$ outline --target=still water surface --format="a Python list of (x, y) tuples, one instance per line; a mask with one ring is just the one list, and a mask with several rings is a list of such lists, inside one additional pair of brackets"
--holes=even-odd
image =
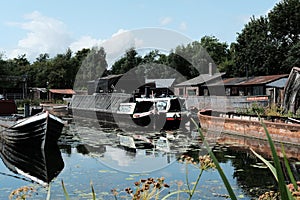
[[(115, 189), (119, 192), (118, 199), (129, 198), (129, 196), (124, 192), (124, 188), (129, 187), (134, 188), (134, 182), (141, 179), (165, 177), (165, 182), (169, 184), (170, 188), (163, 191), (161, 196), (165, 195), (169, 192), (176, 191), (178, 187), (178, 182), (183, 182), (182, 189), (186, 189), (186, 174), (188, 171), (188, 178), (192, 188), (200, 170), (191, 165), (186, 169), (186, 164), (178, 162), (179, 157), (183, 154), (196, 158), (200, 155), (205, 155), (206, 153), (199, 140), (195, 132), (188, 133), (184, 132), (179, 132), (173, 137), (172, 134), (164, 134), (164, 136), (172, 136), (170, 140), (170, 146), (166, 145), (158, 133), (147, 133), (131, 132), (125, 134), (135, 138), (143, 138), (148, 135), (154, 142), (161, 142), (160, 148), (153, 148), (147, 141), (140, 144), (137, 149), (133, 150), (120, 145), (120, 138), (119, 134), (126, 135), (115, 129), (99, 127), (99, 124), (86, 121), (83, 123), (71, 123), (64, 128), (63, 134), (59, 142), (60, 149), (65, 166), (58, 176), (52, 181), (50, 193), (53, 200), (65, 199), (62, 188), (61, 181), (63, 180), (71, 199), (91, 199), (91, 190), (90, 183), (92, 182), (98, 199), (114, 199), (111, 193), (111, 189)], [(274, 180), (270, 172), (253, 155), (239, 147), (224, 146), (212, 144), (215, 153), (220, 163), (235, 192), (236, 196), (240, 199), (253, 199), (265, 191), (274, 189)], [(0, 199), (7, 199), (11, 191), (23, 186), (33, 186), (36, 191), (30, 199), (46, 199), (47, 189), (40, 185), (24, 179), (24, 177), (15, 174), (8, 170), (4, 164), (0, 161)], [(196, 192), (193, 199), (225, 199), (227, 192), (217, 171), (215, 170), (209, 170), (203, 173)], [(185, 199), (188, 197), (184, 194), (180, 194), (180, 199)], [(168, 199), (177, 199), (176, 195)]]

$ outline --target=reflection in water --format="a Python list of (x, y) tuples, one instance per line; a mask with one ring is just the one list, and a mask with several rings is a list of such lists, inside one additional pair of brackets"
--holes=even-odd
[[(69, 127), (68, 133), (61, 140), (65, 140), (64, 144), (68, 143), (66, 138), (73, 138), (73, 142), (69, 142), (70, 146), (63, 146), (63, 149), (70, 148), (76, 148), (77, 152), (95, 158), (107, 167), (120, 172), (131, 173), (151, 173), (164, 168), (175, 177), (179, 167), (173, 167), (178, 165), (177, 161), (183, 153), (192, 157), (196, 160), (201, 155), (207, 154), (195, 132), (186, 134), (181, 132), (175, 133), (148, 133), (130, 132), (126, 133), (113, 129), (100, 129), (93, 127), (79, 126), (81, 127)], [(232, 184), (237, 184), (245, 196), (256, 197), (265, 192), (271, 190), (276, 190), (276, 183), (272, 175), (265, 165), (252, 154), (246, 145), (241, 145), (236, 140), (234, 145), (231, 138), (226, 142), (226, 137), (220, 136), (213, 138), (211, 145), (213, 150), (221, 164), (225, 168), (234, 168), (232, 174), (227, 172), (227, 177), (232, 180)], [(297, 172), (298, 165), (294, 164), (293, 167), (294, 171)], [(67, 152), (71, 152), (69, 149)]]
[(52, 144), (47, 146), (43, 149), (35, 146), (30, 148), (28, 145), (23, 146), (19, 144), (18, 145), (10, 144), (4, 142), (0, 142), (0, 156), (3, 162), (8, 169), (17, 174), (19, 174), (30, 180), (38, 183), (44, 185), (48, 184), (63, 170), (64, 164), (59, 148), (57, 144)]
[[(89, 184), (92, 180), (98, 199), (113, 199), (109, 191), (114, 188), (121, 190), (132, 185), (136, 181), (142, 178), (165, 176), (167, 183), (171, 185), (170, 192), (177, 189), (177, 181), (185, 181), (185, 166), (177, 161), (181, 155), (185, 154), (195, 158), (207, 154), (195, 132), (189, 133), (178, 132), (174, 133), (160, 133), (156, 132), (148, 133), (132, 132), (126, 133), (110, 128), (103, 129), (88, 122), (78, 125), (71, 124), (65, 127), (59, 142), (59, 147), (66, 165), (62, 171), (63, 163), (59, 149), (49, 149), (43, 153), (38, 149), (14, 148), (1, 143), (1, 156), (6, 166), (12, 170), (10, 166), (15, 166), (5, 161), (17, 157), (22, 166), (30, 166), (25, 161), (29, 159), (31, 169), (33, 163), (41, 163), (34, 167), (35, 172), (45, 169), (49, 170), (47, 174), (39, 172), (34, 175), (44, 174), (38, 178), (46, 182), (52, 181), (53, 177), (58, 176), (52, 183), (51, 192), (51, 198), (60, 200), (62, 192), (60, 180), (64, 180), (71, 199), (88, 199), (92, 197), (84, 194), (90, 194)], [(213, 149), (237, 195), (246, 200), (256, 198), (265, 191), (276, 189), (275, 181), (269, 171), (247, 148), (243, 148), (235, 142), (238, 146), (232, 145), (232, 139), (228, 140), (221, 135), (210, 141)], [(225, 199), (215, 195), (227, 193), (217, 171), (213, 171), (208, 173), (204, 173), (199, 185), (198, 191), (195, 195), (195, 199)], [(129, 137), (121, 141), (134, 141), (136, 148), (130, 148), (120, 142), (120, 134)], [(199, 170), (189, 166), (189, 174), (191, 182), (197, 177)], [(0, 176), (0, 186), (5, 187), (10, 187), (4, 178)], [(297, 163), (293, 163), (292, 168), (297, 174), (299, 168)], [(34, 199), (43, 199), (41, 190)], [(0, 199), (6, 199), (8, 195), (0, 193)], [(16, 179), (7, 179), (11, 182)], [(181, 199), (186, 199), (183, 195)], [(18, 168), (22, 169), (19, 164)]]

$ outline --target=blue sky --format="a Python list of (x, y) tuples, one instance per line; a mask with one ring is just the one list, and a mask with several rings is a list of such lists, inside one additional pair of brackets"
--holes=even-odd
[(133, 30), (147, 28), (160, 28), (175, 31), (186, 36), (192, 40), (198, 40), (205, 35), (216, 36), (220, 41), (230, 43), (235, 41), (237, 35), (253, 15), (257, 17), (266, 14), (274, 7), (278, 0), (207, 0), (108, 0), (104, 1), (98, 0), (88, 0), (84, 1), (74, 0), (54, 0), (48, 1), (28, 0), (24, 1), (18, 0), (12, 0), (8, 1), (1, 1), (0, 6), (2, 8), (0, 14), (0, 30), (1, 34), (0, 43), (0, 52), (4, 53), (6, 58), (12, 58), (25, 53), (30, 60), (34, 60), (40, 53), (49, 53), (51, 57), (59, 53), (64, 53), (69, 46), (74, 52), (85, 47), (90, 47), (104, 42), (110, 39), (117, 34)]

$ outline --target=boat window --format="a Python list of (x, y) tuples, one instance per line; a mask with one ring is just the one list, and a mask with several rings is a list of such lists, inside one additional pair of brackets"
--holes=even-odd
[(132, 105), (120, 105), (119, 110), (117, 111), (127, 113), (131, 111)]
[(157, 102), (156, 106), (158, 111), (166, 110), (167, 108), (167, 101), (160, 101), (158, 102)]

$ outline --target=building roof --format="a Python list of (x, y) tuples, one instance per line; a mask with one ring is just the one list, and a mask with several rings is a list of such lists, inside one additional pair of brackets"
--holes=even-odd
[(145, 79), (145, 83), (152, 83), (154, 82), (156, 84), (156, 88), (168, 88), (172, 87), (173, 84), (175, 80), (175, 78), (171, 78), (173, 79)]
[(271, 82), (265, 85), (268, 87), (277, 88), (284, 88), (287, 82), (288, 78), (282, 78), (280, 79), (279, 79), (275, 81)]
[(74, 90), (70, 89), (51, 89), (49, 90), (51, 93), (58, 94), (76, 94)]
[(281, 75), (276, 75), (262, 76), (247, 78), (248, 77), (243, 77), (229, 78), (210, 83), (211, 84), (205, 84), (209, 87), (214, 86), (222, 86), (220, 85), (227, 86), (238, 86), (255, 85), (259, 85), (266, 84), (267, 87), (275, 87), (282, 88), (285, 86), (287, 79), (288, 74), (283, 74)]
[(212, 75), (208, 74), (203, 74), (198, 76), (194, 78), (183, 82), (176, 85), (175, 85), (176, 87), (181, 86), (191, 86), (200, 85), (213, 80), (219, 78), (220, 78), (224, 75), (225, 75), (224, 71), (223, 73), (216, 73)]
[(283, 74), (279, 75), (275, 75), (261, 76), (259, 76), (250, 78), (247, 80), (238, 84), (239, 85), (258, 85), (267, 84), (271, 82), (275, 81), (282, 78), (288, 77), (289, 74)]
[(237, 85), (237, 84), (242, 82), (248, 79), (245, 77), (238, 77), (236, 78), (229, 78), (221, 80), (217, 81), (219, 82), (214, 82), (206, 85), (209, 87), (212, 86), (222, 86), (220, 85), (228, 86), (232, 86)]

